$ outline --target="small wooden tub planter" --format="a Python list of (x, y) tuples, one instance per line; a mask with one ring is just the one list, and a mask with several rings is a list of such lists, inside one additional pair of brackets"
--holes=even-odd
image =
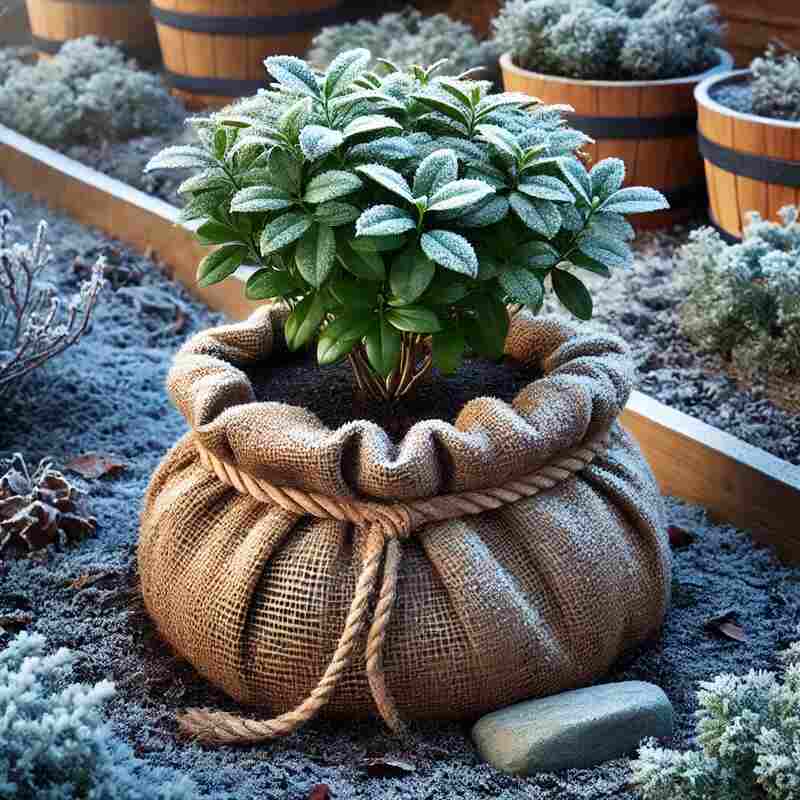
[[(639, 392), (633, 392), (620, 422), (636, 437), (655, 474), (663, 493), (706, 507), (715, 518), (751, 531), (758, 542), (774, 546), (783, 559), (800, 562), (800, 468)], [(0, 125), (0, 180), (17, 191), (29, 193), (87, 225), (94, 226), (141, 251), (148, 251), (170, 269), (172, 274), (203, 302), (235, 319), (242, 319), (254, 311), (255, 304), (245, 299), (241, 286), (234, 281), (203, 289), (194, 282), (197, 263), (205, 252), (190, 232), (178, 224), (178, 208), (101, 173)], [(245, 281), (252, 271), (241, 267), (237, 276)]]
[(222, 106), (237, 98), (254, 94), (268, 82), (262, 60), (273, 53), (303, 55), (308, 48), (315, 33), (325, 26), (342, 23), (356, 17), (364, 0), (248, 0), (153, 0), (151, 12), (155, 21), (164, 62), (166, 81), (191, 107)]
[(729, 53), (719, 50), (719, 65), (699, 75), (661, 81), (612, 81), (580, 80), (536, 73), (521, 68), (513, 64), (509, 52), (499, 59), (506, 91), (519, 91), (538, 98), (546, 104), (568, 104), (576, 110), (569, 118), (571, 125), (594, 139), (594, 143), (584, 148), (592, 162), (612, 156), (623, 159), (627, 167), (626, 184), (645, 185), (660, 190), (670, 203), (670, 210), (634, 217), (638, 227), (658, 227), (671, 224), (687, 216), (704, 199), (703, 165), (698, 151), (696, 136), (697, 115), (693, 92), (698, 83), (708, 76), (729, 71), (733, 63)]
[(769, 41), (777, 40), (793, 49), (800, 49), (800, 6), (796, 0), (715, 0), (717, 5), (726, 23), (726, 47), (733, 55), (737, 65), (747, 66), (753, 58), (763, 53)]
[(55, 55), (65, 41), (91, 35), (120, 44), (127, 53), (145, 64), (157, 61), (159, 56), (158, 44), (153, 22), (150, 16), (148, 0), (27, 0), (27, 8), (34, 47), (41, 54), (46, 56)]
[(727, 75), (711, 77), (698, 85), (695, 92), (699, 113), (699, 142), (705, 165), (712, 223), (729, 239), (741, 239), (747, 212), (756, 211), (765, 218), (778, 219), (778, 212), (783, 206), (800, 204), (800, 123), (768, 118), (739, 112), (722, 105), (714, 100), (714, 92), (725, 86), (744, 83), (750, 79), (750, 70), (740, 70)]

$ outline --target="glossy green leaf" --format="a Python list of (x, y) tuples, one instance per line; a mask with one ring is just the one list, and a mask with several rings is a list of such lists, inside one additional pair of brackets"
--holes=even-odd
[(434, 366), (441, 372), (445, 374), (451, 374), (455, 372), (461, 367), (466, 346), (466, 340), (462, 331), (457, 327), (452, 327), (432, 335), (432, 354)]
[(401, 350), (401, 333), (384, 319), (378, 319), (365, 337), (366, 350), (369, 363), (378, 374), (385, 378), (389, 376), (399, 363)]
[(576, 277), (570, 273), (559, 269), (554, 269), (551, 274), (553, 288), (559, 300), (573, 315), (582, 320), (587, 320), (591, 319), (593, 307), (592, 297), (585, 285)]
[(286, 213), (266, 225), (263, 230), (260, 239), (260, 248), (263, 256), (280, 250), (300, 238), (313, 225), (313, 218), (301, 211)]
[(325, 305), (321, 292), (316, 292), (302, 299), (295, 307), (288, 317), (284, 327), (284, 332), (287, 345), (291, 351), (295, 351), (310, 341), (316, 334), (325, 315)]
[(418, 305), (410, 305), (394, 308), (386, 314), (386, 320), (397, 329), (405, 332), (420, 333), (432, 333), (442, 330), (441, 325), (437, 316), (432, 310)]
[(435, 273), (435, 265), (415, 243), (394, 257), (390, 271), (390, 284), (392, 292), (398, 297), (407, 302), (413, 302), (427, 289)]
[(219, 282), (232, 275), (242, 263), (248, 252), (248, 248), (242, 245), (232, 244), (223, 246), (204, 257), (198, 266), (197, 275), (197, 285), (203, 288)]
[(269, 268), (263, 268), (252, 274), (247, 280), (245, 288), (245, 296), (251, 300), (264, 300), (289, 296), (298, 288), (289, 273)]
[(511, 300), (526, 305), (537, 313), (543, 304), (544, 294), (542, 283), (534, 274), (525, 269), (503, 271), (499, 276), (499, 282)]
[(335, 262), (336, 250), (336, 243), (333, 231), (329, 226), (315, 223), (306, 231), (300, 239), (295, 250), (295, 261), (298, 271), (307, 282), (316, 288), (320, 288), (330, 274)]

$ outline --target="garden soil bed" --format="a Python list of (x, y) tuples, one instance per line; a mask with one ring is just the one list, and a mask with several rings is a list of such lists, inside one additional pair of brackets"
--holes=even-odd
[[(588, 770), (523, 779), (509, 777), (480, 762), (463, 725), (415, 725), (405, 740), (392, 739), (380, 722), (352, 724), (317, 722), (283, 741), (261, 747), (205, 749), (176, 737), (175, 712), (189, 705), (231, 708), (231, 703), (166, 650), (143, 611), (136, 584), (137, 514), (148, 479), (168, 445), (186, 430), (185, 422), (168, 403), (162, 386), (174, 351), (185, 337), (219, 321), (143, 257), (0, 187), (0, 205), (12, 208), (20, 225), (30, 234), (41, 216), (48, 218), (56, 256), (50, 277), (65, 293), (74, 291), (84, 266), (104, 251), (116, 267), (117, 290), (106, 292), (88, 337), (4, 404), (0, 420), (0, 458), (20, 450), (31, 463), (50, 456), (58, 466), (87, 451), (112, 452), (126, 467), (119, 473), (88, 482), (70, 474), (77, 485), (88, 491), (90, 510), (98, 519), (97, 537), (42, 558), (0, 563), (0, 615), (22, 613), (24, 628), (44, 634), (53, 648), (64, 645), (81, 653), (75, 677), (82, 681), (115, 680), (119, 693), (107, 708), (114, 728), (144, 760), (173, 767), (190, 774), (208, 798), (247, 800), (306, 800), (316, 784), (328, 784), (333, 799), (432, 800), (495, 798), (537, 800), (633, 800), (628, 760), (622, 759)], [(614, 667), (609, 680), (640, 679), (661, 685), (677, 708), (676, 746), (689, 744), (696, 683), (720, 672), (776, 668), (776, 653), (793, 639), (800, 616), (800, 568), (782, 568), (768, 550), (754, 548), (745, 532), (709, 523), (701, 510), (669, 501), (669, 520), (692, 540), (675, 551), (674, 607), (661, 634)], [(747, 641), (730, 640), (708, 628), (708, 621), (733, 609)], [(638, 349), (633, 323), (625, 323), (629, 341)], [(658, 319), (646, 328), (659, 330), (669, 322)], [(681, 372), (676, 360), (661, 369)], [(8, 631), (0, 636), (0, 648), (10, 638)], [(638, 304), (619, 309), (639, 313)], [(387, 766), (389, 758), (404, 764)]]

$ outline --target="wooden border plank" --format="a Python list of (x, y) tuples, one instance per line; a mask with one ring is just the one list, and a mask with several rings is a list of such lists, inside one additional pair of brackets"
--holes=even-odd
[(170, 204), (103, 174), (0, 125), (0, 179), (15, 190), (30, 194), (54, 208), (65, 212), (82, 223), (97, 228), (142, 252), (152, 251), (154, 259), (168, 266), (176, 278), (195, 296), (213, 308), (239, 318), (247, 315), (257, 305), (246, 300), (239, 286), (229, 283), (204, 289), (197, 287), (195, 277), (197, 265), (208, 250), (198, 244), (191, 232), (177, 223), (178, 210)]
[[(655, 473), (663, 492), (706, 507), (714, 518), (750, 530), (758, 542), (775, 546), (782, 558), (800, 563), (800, 469), (705, 423), (635, 391), (622, 417), (622, 423), (638, 440)], [(85, 166), (0, 125), (0, 179), (16, 190), (31, 194), (85, 224), (93, 226), (139, 250), (152, 250), (158, 259), (174, 271), (174, 276), (205, 304), (240, 320), (257, 305), (244, 300), (240, 286), (232, 282), (200, 290), (195, 283), (195, 267), (205, 251), (186, 228), (177, 225), (177, 208)], [(250, 270), (242, 269), (237, 276), (245, 279)]]

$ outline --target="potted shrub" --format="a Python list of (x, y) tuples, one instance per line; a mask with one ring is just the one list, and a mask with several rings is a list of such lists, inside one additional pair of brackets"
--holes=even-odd
[(504, 53), (499, 60), (506, 90), (526, 92), (548, 103), (565, 103), (573, 108), (572, 124), (595, 140), (583, 149), (593, 162), (612, 155), (622, 158), (628, 166), (628, 182), (648, 184), (664, 192), (673, 212), (635, 220), (648, 226), (672, 222), (685, 215), (703, 197), (703, 171), (696, 141), (696, 110), (692, 90), (707, 75), (731, 69), (732, 58), (718, 47), (722, 29), (714, 7), (699, 0), (547, 0), (509, 0), (494, 22), (495, 39)]
[[(438, 76), (436, 67), (371, 73), (369, 51), (351, 50), (335, 58), (323, 76), (295, 57), (273, 57), (265, 63), (284, 96), (280, 117), (258, 97), (196, 124), (201, 143), (159, 153), (151, 167), (193, 167), (184, 217), (195, 221), (201, 241), (219, 246), (199, 264), (198, 279), (207, 286), (229, 277), (245, 262), (257, 265), (246, 286), (248, 297), (269, 300), (246, 321), (198, 334), (177, 355), (167, 384), (191, 430), (161, 463), (146, 496), (138, 554), (145, 603), (163, 635), (205, 675), (241, 702), (269, 706), (276, 718), (260, 722), (194, 708), (181, 718), (182, 729), (211, 742), (258, 741), (289, 733), (324, 708), (336, 716), (361, 717), (377, 711), (396, 729), (404, 718), (468, 718), (523, 698), (593, 681), (621, 652), (658, 628), (669, 597), (669, 558), (657, 486), (636, 445), (616, 421), (631, 388), (632, 363), (621, 340), (577, 330), (564, 320), (536, 318), (547, 285), (578, 318), (591, 315), (591, 297), (575, 271), (606, 273), (630, 260), (628, 213), (662, 209), (665, 200), (651, 188), (622, 188), (624, 164), (611, 158), (586, 171), (557, 113), (520, 94), (490, 94), (486, 83)], [(499, 398), (498, 377), (520, 369), (521, 385)], [(353, 413), (358, 394), (371, 398), (363, 420)], [(356, 389), (337, 378), (350, 364)]]
[(800, 18), (793, 0), (761, 0), (757, 3), (742, 2), (742, 0), (717, 0), (717, 4), (724, 18), (726, 33), (725, 37), (726, 45), (734, 57), (737, 65), (746, 66), (756, 57), (763, 53), (769, 42), (776, 39), (793, 48), (800, 48)]
[(749, 69), (707, 79), (698, 86), (695, 93), (699, 112), (700, 149), (705, 163), (712, 223), (728, 238), (737, 239), (741, 237), (747, 213), (754, 210), (767, 219), (778, 220), (781, 207), (800, 204), (800, 56), (771, 47), (763, 58), (754, 59)]
[(781, 209), (781, 224), (764, 220), (757, 214), (750, 214), (742, 243), (725, 244), (718, 233), (709, 228), (693, 231), (690, 242), (678, 252), (688, 294), (681, 310), (681, 326), (686, 335), (700, 346), (720, 355), (726, 366), (736, 378), (749, 384), (755, 381), (765, 384), (768, 395), (773, 402), (791, 411), (800, 412), (800, 225), (797, 206)]

